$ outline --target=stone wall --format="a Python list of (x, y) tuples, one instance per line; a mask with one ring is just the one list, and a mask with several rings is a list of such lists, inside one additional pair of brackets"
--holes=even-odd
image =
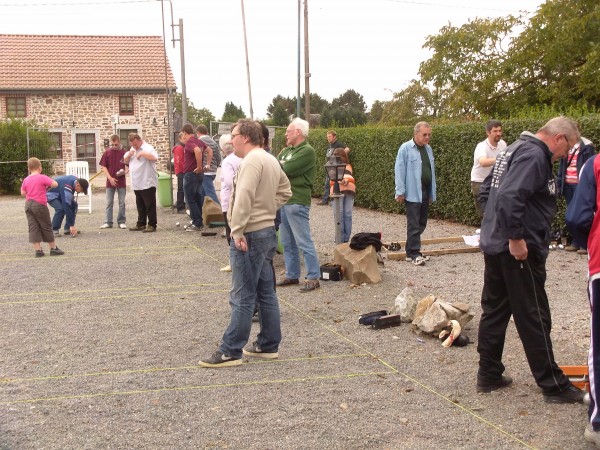
[[(26, 95), (27, 119), (52, 132), (62, 132), (63, 162), (77, 160), (75, 141), (77, 133), (95, 134), (96, 154), (96, 165), (100, 160), (104, 147), (105, 139), (109, 139), (112, 134), (119, 134), (119, 130), (133, 130), (138, 132), (142, 138), (156, 149), (159, 155), (158, 170), (166, 170), (170, 158), (169, 137), (167, 121), (167, 98), (165, 93), (130, 93), (99, 94), (91, 93), (42, 94)], [(119, 96), (133, 96), (134, 115), (119, 115)], [(6, 117), (6, 106), (5, 95), (0, 94), (0, 120)], [(123, 142), (124, 147), (128, 147), (128, 142)], [(113, 118), (117, 118), (117, 123), (113, 123)], [(57, 161), (59, 170), (62, 165)]]

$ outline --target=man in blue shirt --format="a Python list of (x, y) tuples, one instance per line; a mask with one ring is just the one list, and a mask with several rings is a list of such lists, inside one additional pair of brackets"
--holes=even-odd
[(434, 159), (431, 147), (429, 143), (431, 135), (431, 126), (426, 122), (418, 122), (414, 128), (413, 139), (402, 144), (398, 152), (395, 165), (395, 198), (398, 203), (405, 203), (407, 222), (406, 259), (419, 267), (429, 260), (429, 256), (424, 257), (421, 253), (421, 235), (427, 226), (429, 204), (436, 200), (436, 185)]
[(74, 196), (75, 193), (82, 193), (87, 194), (89, 184), (87, 180), (73, 175), (65, 175), (54, 178), (58, 185), (56, 188), (50, 189), (47, 193), (47, 199), (49, 204), (54, 208), (55, 212), (52, 221), (52, 226), (55, 237), (60, 235), (60, 228), (64, 218), (66, 217), (64, 228), (64, 234), (73, 236), (77, 236), (77, 230), (75, 226), (75, 220), (78, 206)]

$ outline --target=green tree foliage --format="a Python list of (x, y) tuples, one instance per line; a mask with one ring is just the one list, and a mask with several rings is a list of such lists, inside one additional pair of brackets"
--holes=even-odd
[(295, 114), (296, 110), (296, 98), (285, 97), (278, 95), (274, 97), (271, 103), (267, 108), (267, 116), (272, 119), (274, 119), (276, 111), (279, 107), (280, 112), (283, 109), (286, 113), (286, 118), (293, 114)]
[[(329, 102), (321, 97), (315, 93), (310, 93), (310, 110), (311, 114), (323, 114), (323, 112), (331, 106)], [(300, 97), (301, 111), (301, 117), (305, 118), (305, 93)], [(293, 98), (295, 103), (296, 97)]]
[(282, 103), (277, 103), (272, 113), (271, 120), (272, 125), (279, 126), (283, 126), (287, 127), (289, 123), (289, 116), (290, 116)]
[(221, 120), (224, 122), (235, 122), (239, 119), (247, 117), (246, 116), (241, 107), (234, 105), (233, 102), (226, 102), (224, 112)]
[(412, 80), (408, 87), (398, 92), (394, 93), (392, 100), (386, 103), (382, 110), (380, 122), (386, 125), (396, 126), (403, 125), (410, 125), (422, 120), (430, 120), (438, 116), (440, 107), (438, 98), (426, 87), (416, 80)]
[[(19, 194), (22, 180), (28, 175), (26, 162), (29, 156), (34, 156), (42, 160), (43, 172), (51, 177), (54, 173), (52, 161), (56, 156), (53, 150), (53, 142), (46, 130), (34, 129), (31, 122), (12, 119), (0, 123), (0, 161), (7, 162), (0, 164), (0, 193)], [(30, 127), (29, 133), (30, 151), (28, 156), (27, 139), (27, 127)]]
[[(210, 110), (206, 108), (197, 109), (188, 98), (188, 107), (187, 109), (188, 121), (195, 124), (200, 124), (202, 123), (207, 125), (216, 120), (214, 116)], [(174, 99), (174, 107), (181, 115), (182, 111), (182, 96), (180, 93), (176, 93)]]
[(331, 103), (332, 108), (351, 108), (356, 109), (362, 112), (366, 112), (367, 107), (363, 96), (352, 89), (350, 89), (338, 97), (334, 99)]
[[(509, 117), (514, 110), (542, 104), (562, 109), (577, 105), (593, 109), (600, 107), (600, 3), (596, 0), (547, 0), (528, 21), (523, 17), (510, 16), (492, 19), (476, 19), (460, 27), (444, 26), (437, 35), (427, 37), (424, 47), (433, 51), (433, 56), (421, 64), (419, 72), (422, 82), (434, 96), (437, 117), (484, 116)], [(523, 28), (521, 33), (514, 37), (514, 29)]]
[(350, 127), (367, 124), (366, 104), (362, 95), (351, 89), (331, 101), (331, 107), (325, 109), (321, 114), (321, 125), (324, 127)]
[(368, 114), (368, 123), (376, 123), (381, 121), (384, 109), (387, 103), (379, 100), (374, 101)]

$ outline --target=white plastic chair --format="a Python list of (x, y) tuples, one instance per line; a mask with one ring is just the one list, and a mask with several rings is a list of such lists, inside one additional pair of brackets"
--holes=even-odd
[[(79, 178), (83, 178), (89, 181), (89, 163), (86, 161), (75, 161), (71, 162), (66, 162), (66, 175), (73, 175)], [(78, 210), (87, 210), (91, 215), (92, 209), (92, 186), (90, 182), (88, 189), (87, 196), (77, 197), (78, 205)], [(87, 204), (81, 204), (80, 199), (87, 197)]]

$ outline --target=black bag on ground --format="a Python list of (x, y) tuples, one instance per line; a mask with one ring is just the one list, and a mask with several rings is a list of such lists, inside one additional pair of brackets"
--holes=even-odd
[(349, 245), (352, 250), (362, 250), (366, 248), (370, 245), (374, 245), (376, 252), (380, 252), (382, 247), (381, 237), (381, 233), (372, 233), (362, 232), (354, 235), (352, 237)]
[(378, 311), (376, 311), (360, 315), (359, 318), (359, 324), (364, 325), (372, 325), (372, 324), (377, 318), (388, 315), (388, 311), (382, 310)]

